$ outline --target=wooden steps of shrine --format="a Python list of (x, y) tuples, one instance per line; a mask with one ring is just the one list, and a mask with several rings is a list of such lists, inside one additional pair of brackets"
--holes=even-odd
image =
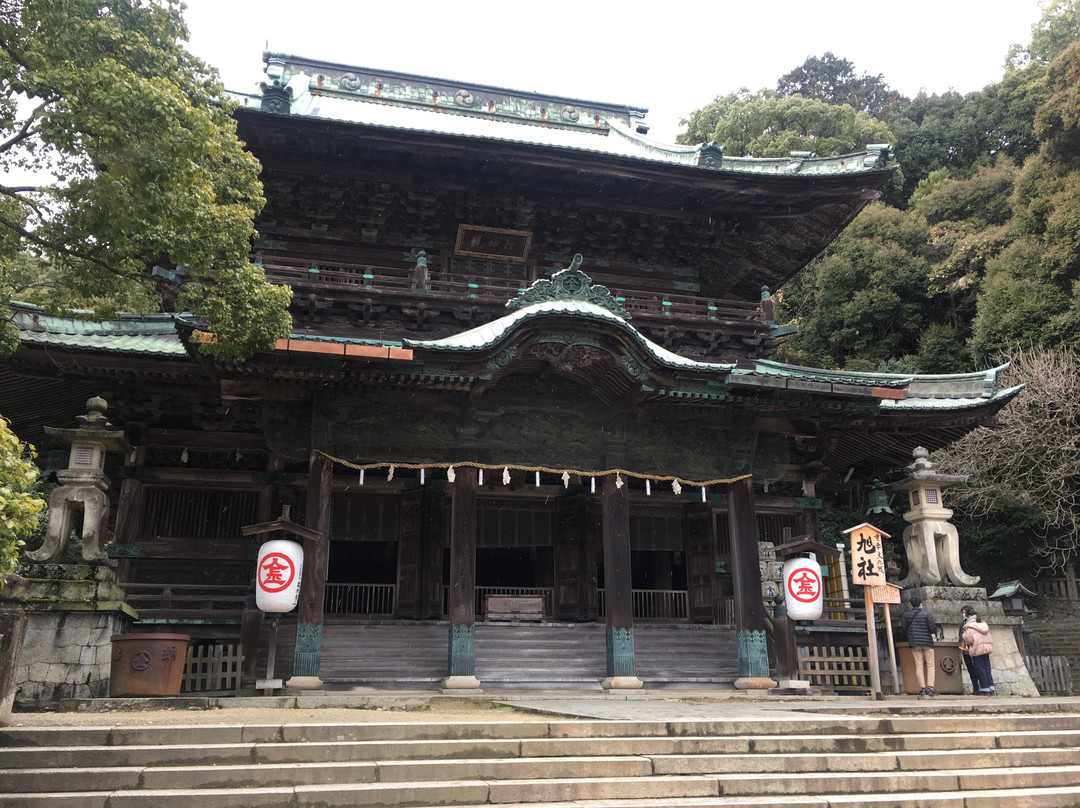
[[(475, 629), (475, 674), (485, 689), (598, 689), (606, 674), (606, 633), (603, 624), (544, 623), (540, 624), (480, 622)], [(354, 686), (438, 688), (447, 674), (448, 628), (447, 623), (361, 622), (333, 616), (324, 623), (320, 679), (336, 688)], [(732, 627), (678, 624), (635, 626), (635, 652), (637, 675), (649, 688), (729, 687), (738, 676), (737, 637)], [(286, 679), (291, 675), (295, 625), (283, 620), (279, 634), (276, 675)], [(260, 677), (265, 669), (265, 647), (257, 667)]]
[(425, 807), (437, 805), (554, 808), (696, 808), (700, 806), (894, 806), (898, 808), (956, 808), (1074, 806), (1080, 803), (1080, 714), (897, 717), (841, 715), (721, 720), (639, 721), (580, 720), (350, 724), (311, 723), (163, 726), (111, 726), (105, 713), (102, 726), (0, 728), (0, 808), (63, 805), (67, 808), (114, 808), (175, 802), (209, 808), (329, 805)]

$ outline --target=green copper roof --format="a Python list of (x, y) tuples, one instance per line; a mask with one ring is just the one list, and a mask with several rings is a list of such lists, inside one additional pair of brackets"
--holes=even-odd
[(103, 321), (94, 321), (78, 317), (61, 317), (45, 313), (40, 307), (22, 303), (12, 303), (12, 320), (20, 331), (20, 340), (27, 344), (62, 346), (73, 349), (162, 356), (186, 356), (186, 350), (176, 330), (174, 317), (170, 314), (126, 315)]
[(710, 143), (688, 146), (660, 143), (646, 137), (645, 108), (580, 100), (389, 71), (379, 71), (276, 53), (264, 53), (269, 82), (263, 84), (263, 95), (230, 94), (241, 107), (294, 116), (332, 120), (379, 128), (439, 134), (598, 153), (650, 162), (695, 167), (709, 171), (792, 177), (869, 173), (881, 176), (891, 171), (888, 167), (889, 144), (869, 144), (864, 152), (821, 158), (809, 152), (794, 152), (783, 158), (727, 157), (722, 144)]

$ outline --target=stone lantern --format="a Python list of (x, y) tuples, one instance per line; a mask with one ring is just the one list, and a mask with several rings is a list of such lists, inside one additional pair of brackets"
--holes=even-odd
[(974, 586), (980, 579), (976, 576), (970, 576), (962, 570), (959, 557), (959, 539), (956, 527), (949, 522), (954, 511), (943, 506), (943, 491), (952, 486), (967, 481), (967, 476), (940, 474), (929, 459), (929, 451), (922, 446), (913, 450), (914, 462), (908, 466), (909, 476), (888, 487), (893, 491), (905, 493), (910, 507), (902, 516), (909, 524), (903, 535), (909, 570), (907, 577), (899, 585), (904, 588), (915, 586), (931, 586), (948, 583), (958, 586)]
[(102, 541), (110, 510), (107, 492), (111, 482), (103, 470), (107, 452), (125, 452), (130, 449), (122, 430), (114, 430), (104, 414), (108, 404), (100, 396), (87, 400), (87, 415), (78, 416), (79, 427), (72, 429), (45, 427), (46, 433), (60, 444), (70, 447), (68, 468), (57, 472), (58, 485), (49, 499), (49, 519), (43, 544), (38, 550), (25, 554), (28, 559), (39, 562), (53, 562), (62, 555), (70, 532), (73, 512), (79, 509), (83, 511), (82, 556), (86, 562), (99, 563), (107, 559)]

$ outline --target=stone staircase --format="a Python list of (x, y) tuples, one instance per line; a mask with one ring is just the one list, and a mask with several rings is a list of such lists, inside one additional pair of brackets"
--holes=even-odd
[[(594, 623), (479, 623), (475, 626), (476, 674), (485, 689), (551, 689), (600, 690), (600, 683), (605, 677), (605, 626)], [(447, 623), (390, 621), (367, 623), (329, 615), (324, 626), (320, 677), (331, 687), (369, 686), (435, 690), (447, 674)], [(686, 624), (662, 625), (636, 625), (635, 630), (637, 675), (650, 688), (728, 688), (738, 676), (737, 639), (731, 627)], [(276, 674), (285, 680), (291, 675), (296, 623), (283, 620), (279, 634)], [(256, 668), (261, 677), (265, 669), (265, 639)]]
[(692, 808), (712, 806), (955, 808), (1014, 808), (1080, 805), (1080, 714), (1012, 715), (815, 716), (785, 712), (771, 718), (665, 721), (558, 720), (525, 722), (216, 725), (32, 728), (0, 729), (0, 808), (59, 806), (66, 808), (125, 808), (129, 806), (197, 805), (201, 808), (341, 806), (500, 806), (506, 808)]

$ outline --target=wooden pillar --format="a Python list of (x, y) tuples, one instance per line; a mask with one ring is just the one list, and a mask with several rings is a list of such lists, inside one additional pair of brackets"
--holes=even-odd
[(617, 485), (617, 475), (607, 474), (602, 479), (602, 522), (604, 557), (604, 576), (606, 623), (606, 677), (602, 684), (605, 689), (636, 689), (643, 686), (635, 671), (633, 613), (628, 485)]
[(738, 633), (739, 679), (734, 683), (737, 689), (765, 689), (775, 687), (776, 683), (770, 677), (765, 625), (765, 614), (761, 588), (757, 527), (752, 478), (748, 477), (730, 484), (728, 496), (728, 508), (732, 555), (736, 629)]
[(298, 608), (297, 627), (292, 678), (286, 683), (288, 687), (303, 689), (320, 689), (324, 685), (319, 676), (321, 653), (325, 586), (327, 577), (329, 553), (329, 536), (333, 467), (332, 461), (322, 455), (314, 455), (309, 464), (305, 526), (321, 533), (319, 541), (304, 540), (304, 564)]
[(478, 485), (477, 468), (461, 467), (456, 473), (452, 494), (450, 540), (449, 623), (448, 675), (443, 684), (446, 689), (477, 689), (481, 683), (475, 676), (475, 573), (476, 551), (476, 504)]

